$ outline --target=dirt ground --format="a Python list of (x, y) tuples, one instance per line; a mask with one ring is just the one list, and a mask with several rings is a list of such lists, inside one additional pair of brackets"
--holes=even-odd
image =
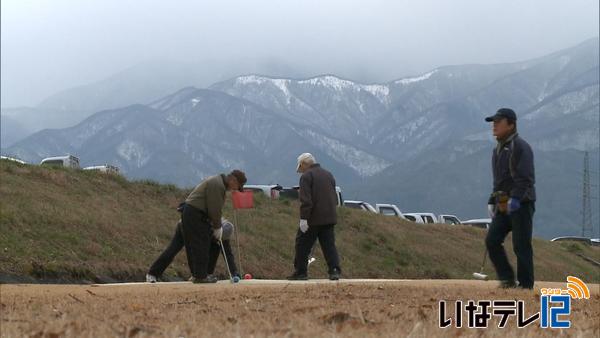
[(446, 300), (451, 317), (455, 300), (524, 300), (527, 318), (539, 310), (539, 287), (565, 288), (565, 283), (538, 283), (534, 291), (497, 289), (497, 282), (454, 280), (343, 280), (339, 282), (320, 281), (298, 282), (252, 280), (233, 285), (226, 281), (211, 285), (195, 285), (188, 282), (147, 284), (93, 285), (0, 285), (1, 311), (1, 337), (191, 337), (405, 337), (470, 336), (553, 336), (600, 337), (600, 300), (598, 284), (588, 285), (592, 296), (590, 300), (572, 300), (571, 329), (541, 329), (538, 321), (523, 329), (517, 329), (516, 317), (512, 317), (504, 329), (496, 328), (500, 317), (492, 316), (489, 329), (439, 328), (439, 300)]

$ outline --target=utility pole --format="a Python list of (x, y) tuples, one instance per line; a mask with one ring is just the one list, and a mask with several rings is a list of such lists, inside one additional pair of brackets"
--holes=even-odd
[(589, 153), (586, 151), (584, 155), (583, 187), (582, 200), (582, 223), (581, 236), (584, 238), (589, 231), (590, 236), (593, 237), (592, 219), (591, 198), (591, 185), (590, 180), (589, 157)]

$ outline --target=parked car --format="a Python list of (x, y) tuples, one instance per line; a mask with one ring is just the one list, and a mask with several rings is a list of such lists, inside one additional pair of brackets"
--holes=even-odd
[(272, 199), (278, 199), (280, 196), (280, 192), (283, 188), (282, 186), (277, 184), (267, 185), (257, 185), (247, 184), (243, 186), (245, 191), (261, 192), (266, 196)]
[(392, 204), (376, 204), (375, 207), (378, 213), (388, 216), (392, 216), (399, 217), (403, 219), (405, 219), (405, 218), (401, 211), (396, 205)]
[[(421, 218), (423, 224), (424, 223), (438, 223), (437, 217), (432, 213), (405, 213), (404, 216), (409, 215), (414, 216), (416, 219)], [(422, 223), (420, 222), (416, 221), (418, 222), (416, 223)]]
[[(299, 189), (299, 186), (295, 186), (291, 187), (283, 187), (279, 194), (280, 197), (292, 199), (298, 199), (299, 197), (298, 193)], [(340, 187), (336, 185), (337, 204), (338, 206), (342, 206), (343, 204), (343, 200), (342, 191)]]
[(337, 203), (338, 207), (343, 205), (344, 200), (343, 197), (341, 188), (338, 186), (335, 187), (336, 191), (337, 199)]
[(16, 158), (12, 157), (4, 156), (0, 156), (0, 159), (15, 162), (21, 164), (27, 164), (26, 162)]
[(108, 165), (92, 166), (84, 167), (83, 170), (96, 170), (104, 173), (113, 174), (120, 174), (120, 170), (117, 166), (110, 165), (106, 164)]
[(344, 202), (344, 206), (350, 208), (354, 209), (358, 209), (370, 212), (377, 213), (377, 211), (372, 205), (368, 203), (363, 201), (349, 200), (345, 200)]
[(76, 157), (72, 155), (66, 155), (64, 156), (49, 157), (44, 159), (40, 162), (40, 166), (41, 165), (64, 166), (65, 167), (76, 169), (80, 169), (79, 158)]
[(463, 224), (485, 229), (489, 229), (489, 227), (491, 224), (492, 220), (489, 218), (485, 218), (481, 219), (473, 219), (461, 222)]
[(599, 239), (594, 239), (585, 237), (577, 236), (560, 236), (562, 237), (558, 237), (551, 239), (551, 242), (565, 241), (580, 242), (590, 245), (596, 246), (600, 245)]
[(423, 219), (420, 215), (416, 214), (409, 214), (405, 213), (404, 215), (403, 213), (404, 218), (408, 220), (416, 223), (423, 224), (425, 223)]
[(293, 187), (283, 187), (281, 191), (279, 192), (280, 198), (286, 198), (295, 200), (299, 198), (299, 189), (298, 185)]
[(456, 225), (462, 224), (462, 223), (458, 217), (454, 215), (445, 215), (443, 214), (438, 216), (438, 221), (443, 224)]

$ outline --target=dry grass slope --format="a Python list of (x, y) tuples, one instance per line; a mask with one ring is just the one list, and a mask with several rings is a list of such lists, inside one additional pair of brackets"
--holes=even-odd
[[(130, 182), (121, 177), (66, 169), (22, 165), (2, 160), (0, 165), (0, 273), (5, 278), (16, 276), (50, 280), (85, 281), (142, 280), (147, 268), (169, 241), (179, 216), (175, 208), (188, 192), (169, 185), (160, 185), (150, 181)], [(337, 241), (345, 277), (386, 278), (470, 278), (471, 273), (479, 270), (484, 249), (483, 231), (465, 226), (419, 225), (397, 219), (367, 214), (356, 210), (340, 209)], [(291, 272), (294, 240), (298, 217), (297, 204), (293, 201), (270, 201), (257, 194), (254, 209), (239, 211), (239, 225), (243, 269), (258, 278), (282, 278)], [(600, 249), (577, 244), (559, 244), (535, 239), (534, 244), (537, 280), (564, 281), (568, 274), (577, 275), (587, 282), (600, 282), (600, 270), (579, 255), (600, 261)], [(165, 274), (172, 279), (183, 279), (189, 276), (182, 252)], [(318, 259), (311, 267), (311, 277), (325, 277), (326, 269), (320, 250), (316, 250)], [(224, 216), (233, 217), (229, 201)], [(223, 264), (219, 261), (218, 272), (224, 274)], [(486, 272), (494, 276), (488, 262)]]

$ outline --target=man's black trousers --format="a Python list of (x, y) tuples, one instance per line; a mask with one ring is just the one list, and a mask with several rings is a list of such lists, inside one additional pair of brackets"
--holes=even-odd
[(294, 266), (296, 274), (307, 274), (308, 257), (315, 242), (318, 239), (328, 266), (328, 272), (331, 273), (335, 270), (341, 272), (338, 253), (335, 244), (334, 225), (326, 225), (322, 226), (312, 226), (304, 233), (298, 230), (295, 243), (295, 253)]
[(210, 222), (205, 214), (200, 210), (190, 205), (186, 204), (182, 214), (182, 231), (188, 262), (191, 267), (192, 276), (198, 279), (203, 279), (207, 277), (207, 273), (209, 257), (209, 252), (211, 244), (212, 230)]
[(513, 270), (509, 263), (503, 244), (508, 233), (512, 231), (512, 239), (513, 249), (517, 257), (517, 279), (521, 287), (528, 288), (533, 288), (534, 282), (534, 271), (532, 241), (532, 234), (533, 226), (532, 221), (535, 210), (535, 202), (524, 202), (518, 210), (509, 215), (498, 213), (493, 219), (486, 238), (486, 246), (488, 250), (490, 259), (494, 265), (499, 280), (511, 282), (515, 280)]
[[(150, 268), (148, 274), (159, 277), (163, 274), (167, 267), (171, 264), (175, 257), (184, 246), (184, 242), (182, 228), (182, 223), (181, 221), (177, 223), (175, 233), (170, 243), (153, 264)], [(192, 266), (188, 258), (188, 266), (192, 272)], [(186, 247), (186, 253), (189, 258), (190, 255)]]

